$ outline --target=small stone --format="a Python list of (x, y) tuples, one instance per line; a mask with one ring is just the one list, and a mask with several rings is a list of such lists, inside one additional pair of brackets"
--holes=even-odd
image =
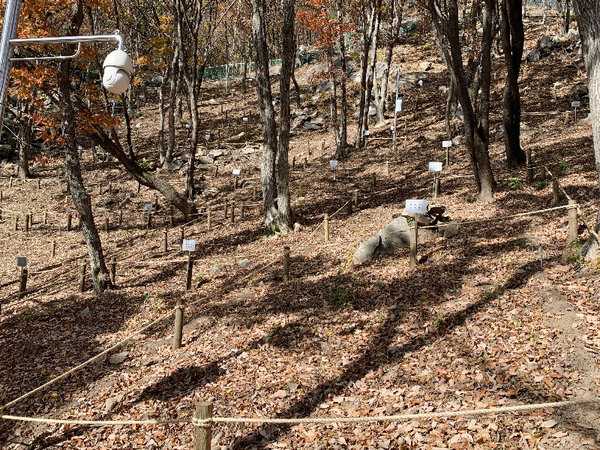
[(444, 238), (449, 239), (454, 237), (458, 235), (459, 229), (459, 225), (455, 222), (450, 222), (443, 228), (444, 230)]
[(278, 398), (282, 399), (286, 397), (288, 395), (286, 390), (279, 390), (273, 394), (272, 397), (274, 398)]
[(300, 224), (296, 222), (295, 224), (294, 222), (293, 229), (295, 233), (300, 232), (302, 228)]
[(431, 70), (432, 66), (432, 63), (430, 62), (421, 62), (419, 65), (419, 69), (423, 71), (426, 71)]
[(78, 314), (81, 316), (91, 316), (91, 312), (89, 308), (90, 307), (87, 307)]
[(118, 364), (124, 361), (128, 355), (128, 352), (124, 351), (126, 352), (121, 352), (110, 357), (109, 358), (109, 362), (112, 364)]
[(107, 398), (105, 405), (105, 412), (108, 413), (112, 411), (118, 405), (119, 401), (116, 397), (112, 397), (108, 399)]
[(240, 267), (245, 268), (249, 267), (252, 263), (251, 260), (247, 259), (243, 259), (239, 261), (237, 263)]
[(219, 265), (215, 265), (210, 268), (210, 273), (214, 275), (222, 270), (222, 267)]
[(121, 209), (128, 204), (131, 200), (133, 196), (133, 194), (131, 194), (125, 198), (120, 204), (119, 208)]

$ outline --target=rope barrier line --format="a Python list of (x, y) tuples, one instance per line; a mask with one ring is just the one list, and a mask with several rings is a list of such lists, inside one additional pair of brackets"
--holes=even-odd
[(295, 424), (302, 423), (307, 424), (383, 422), (444, 418), (463, 417), (525, 412), (539, 409), (556, 408), (589, 404), (600, 403), (600, 398), (587, 398), (581, 399), (526, 405), (517, 405), (458, 411), (442, 411), (426, 413), (414, 413), (385, 416), (341, 417), (274, 418), (222, 417), (215, 417), (203, 419), (139, 420), (98, 420), (56, 419), (6, 415), (0, 416), (1, 419), (8, 420), (54, 424), (87, 425), (101, 426), (110, 425), (148, 425), (181, 424), (191, 423), (195, 426), (204, 426), (216, 423), (236, 423), (277, 424)]

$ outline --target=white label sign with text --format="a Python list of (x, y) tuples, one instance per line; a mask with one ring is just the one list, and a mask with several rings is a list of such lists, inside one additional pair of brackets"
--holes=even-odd
[(339, 166), (338, 165), (338, 161), (336, 160), (330, 160), (330, 166), (335, 167)]
[(429, 162), (429, 165), (428, 170), (430, 171), (437, 172), (441, 172), (442, 170), (443, 165), (442, 162)]
[(151, 204), (145, 204), (144, 209), (146, 211), (151, 211), (153, 207), (154, 206), (150, 203)]
[(182, 242), (182, 251), (187, 251), (191, 252), (195, 251), (196, 241), (194, 240), (188, 240), (184, 239)]
[(450, 140), (448, 141), (444, 141), (442, 142), (442, 146), (443, 148), (447, 148), (452, 147), (452, 141)]
[(234, 174), (232, 175), (239, 176), (241, 174), (241, 170), (239, 169), (234, 169), (232, 173)]
[(406, 204), (405, 211), (406, 213), (419, 214), (427, 214), (427, 200), (412, 199), (410, 200), (406, 200)]

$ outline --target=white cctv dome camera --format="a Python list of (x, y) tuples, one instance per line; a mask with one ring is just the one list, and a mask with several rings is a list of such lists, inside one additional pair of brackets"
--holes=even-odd
[(133, 72), (133, 64), (132, 60), (126, 52), (122, 50), (115, 50), (108, 55), (105, 60), (103, 66), (104, 70), (103, 83), (104, 87), (110, 92), (117, 95), (125, 92), (129, 86), (130, 82), (130, 78)]

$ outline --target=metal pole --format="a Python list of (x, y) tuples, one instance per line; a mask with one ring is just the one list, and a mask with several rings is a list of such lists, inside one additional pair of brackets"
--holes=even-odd
[(12, 50), (11, 41), (16, 35), (19, 12), (21, 3), (20, 0), (7, 0), (1, 38), (0, 39), (0, 134), (2, 129), (7, 97), (8, 78), (10, 70), (10, 60), (12, 56)]

